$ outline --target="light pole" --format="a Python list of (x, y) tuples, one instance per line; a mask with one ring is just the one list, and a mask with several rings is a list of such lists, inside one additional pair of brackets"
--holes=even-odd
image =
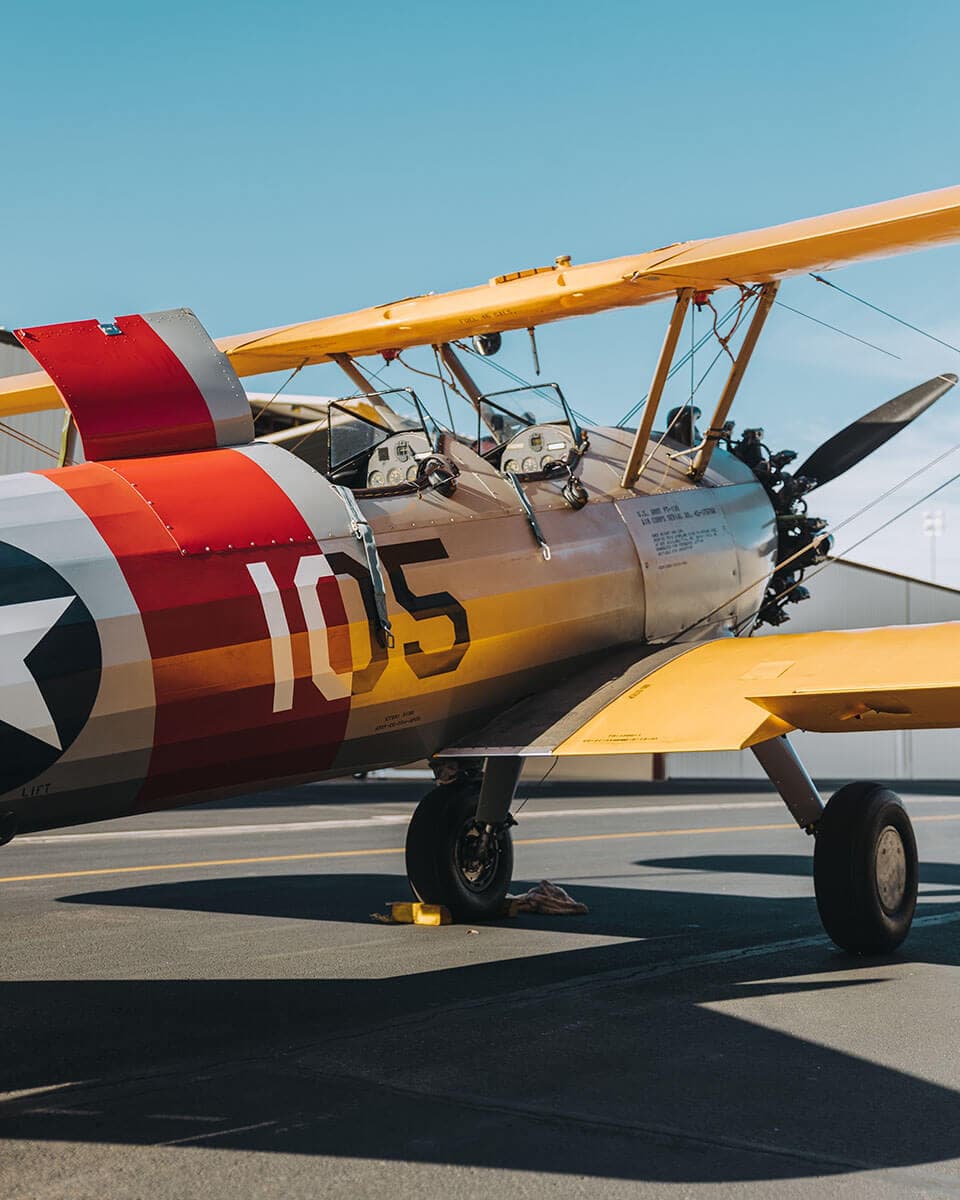
[(923, 535), (930, 539), (930, 572), (932, 581), (936, 583), (936, 550), (938, 539), (942, 536), (944, 525), (942, 509), (924, 511), (923, 516)]

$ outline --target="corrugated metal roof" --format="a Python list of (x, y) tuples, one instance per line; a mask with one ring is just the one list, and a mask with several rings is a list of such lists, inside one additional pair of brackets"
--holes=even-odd
[(862, 571), (911, 583), (921, 583), (927, 587), (933, 588), (952, 595), (960, 595), (960, 588), (956, 588), (927, 579), (912, 576), (902, 573), (841, 557), (831, 557), (829, 561)]
[[(56, 465), (65, 415), (63, 409), (9, 417), (0, 428), (0, 475), (49, 468)], [(0, 328), (0, 377), (22, 374), (36, 370), (37, 363), (20, 345), (12, 333)], [(17, 438), (18, 432), (48, 448), (49, 453), (38, 450)]]

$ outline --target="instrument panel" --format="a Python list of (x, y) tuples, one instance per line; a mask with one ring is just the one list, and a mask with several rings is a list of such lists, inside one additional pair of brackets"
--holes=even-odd
[(529, 475), (541, 472), (550, 464), (558, 461), (565, 462), (575, 449), (574, 439), (568, 427), (559, 425), (545, 424), (531, 426), (515, 437), (505, 446), (501, 462), (503, 471), (520, 475)]
[(398, 486), (404, 483), (413, 483), (416, 478), (418, 466), (415, 456), (428, 452), (431, 448), (426, 434), (418, 430), (399, 432), (388, 437), (374, 448), (369, 459), (367, 473), (367, 487), (374, 488)]

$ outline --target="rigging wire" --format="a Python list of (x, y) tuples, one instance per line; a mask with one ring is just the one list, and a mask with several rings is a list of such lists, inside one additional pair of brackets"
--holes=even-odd
[[(454, 380), (445, 380), (442, 374), (437, 374), (417, 368), (413, 366), (403, 358), (401, 354), (397, 352), (395, 360), (399, 362), (410, 371), (421, 376), (439, 381), (444, 388), (449, 387), (462, 399), (469, 404), (470, 403), (453, 381)], [(453, 420), (451, 415), (451, 422), (450, 431), (453, 432)], [(448, 401), (447, 400), (448, 414), (450, 410)], [(443, 392), (446, 400), (446, 391)]]
[[(833, 555), (829, 559), (812, 570), (808, 568), (801, 577), (770, 599), (773, 604), (787, 598), (800, 585), (813, 578), (828, 565), (839, 560), (845, 555), (916, 507), (916, 504), (911, 504), (854, 543)], [(833, 534), (867, 512), (871, 508), (917, 476), (960, 448), (959, 443), (933, 461), (920, 469), (888, 491), (846, 518), (832, 529)], [(786, 559), (776, 565), (777, 571), (789, 565), (803, 556), (829, 535), (824, 530), (808, 543)], [(738, 632), (744, 629), (755, 620), (760, 611), (759, 607), (737, 625)], [(960, 474), (953, 476), (916, 503), (921, 503), (960, 477)], [(765, 596), (760, 606), (767, 602)]]
[[(55, 460), (59, 460), (59, 451), (55, 450), (26, 432), (0, 421), (0, 432), (5, 433), (28, 448), (51, 457)], [(69, 463), (65, 465), (73, 465)]]
[(433, 349), (437, 371), (437, 376), (440, 380), (442, 389), (443, 397), (445, 403), (450, 424), (449, 428), (451, 432), (454, 430), (454, 422), (449, 395), (446, 382), (442, 375), (441, 366), (438, 348), (434, 344)]
[(717, 352), (706, 369), (697, 382), (691, 394), (691, 399), (696, 395), (703, 383), (724, 353), (724, 349), (722, 346)]
[[(927, 471), (942, 462), (960, 449), (960, 443), (957, 443), (911, 473), (832, 527), (830, 533), (835, 534)], [(919, 500), (911, 504), (803, 577), (808, 581), (844, 554), (849, 553), (927, 500), (960, 478), (960, 472), (935, 488)], [(810, 273), (815, 280), (840, 292), (919, 334), (959, 354), (960, 349), (860, 297), (817, 275)], [(777, 304), (784, 308), (889, 356), (899, 359), (899, 355), (790, 306), (778, 300)], [(727, 600), (675, 635), (668, 644), (672, 644), (761, 583), (761, 578), (741, 589)], [(781, 570), (801, 558), (829, 536), (824, 530), (787, 558), (776, 564), (776, 569)], [(803, 579), (798, 579), (772, 599), (774, 603), (785, 598), (802, 583)], [(760, 609), (758, 608), (736, 625), (738, 633), (755, 621)], [(767, 601), (764, 596), (760, 608)], [(742, 314), (737, 319), (738, 325)]]
[[(915, 508), (960, 478), (959, 472), (940, 484), (918, 500), (910, 504), (877, 527), (821, 564), (804, 577), (808, 580), (812, 579), (824, 569), (900, 519)], [(958, 443), (884, 493), (846, 518), (834, 528), (833, 532), (837, 532), (922, 473), (954, 453), (960, 448)], [(826, 534), (821, 535), (782, 564), (778, 564), (778, 569), (804, 553)], [(774, 602), (786, 597), (802, 582), (799, 580), (785, 589), (774, 598)], [(750, 619), (755, 619), (756, 613)]]
[[(960, 442), (958, 442), (904, 478), (832, 527), (831, 533), (836, 533), (925, 472), (960, 450)], [(678, 641), (741, 597), (760, 585), (767, 579), (765, 575), (742, 587), (708, 612), (679, 631), (664, 644), (671, 645)], [(958, 478), (958, 474), (937, 487), (927, 496), (906, 508), (843, 552), (848, 552), (896, 520)], [(782, 570), (820, 544), (829, 534), (825, 529), (787, 558), (776, 564), (776, 570)], [(738, 633), (755, 620), (759, 612), (759, 607), (735, 626)], [(788, 595), (802, 582), (798, 580), (776, 596), (777, 601)], [(838, 559), (835, 555), (818, 567), (815, 574)], [(767, 601), (765, 596), (760, 606)]]
[(293, 379), (303, 368), (309, 360), (306, 356), (301, 363), (297, 366), (283, 382), (270, 399), (258, 410), (254, 416), (254, 429), (255, 431), (257, 422), (266, 412), (286, 388)]
[(811, 278), (824, 285), (835, 290), (910, 330), (950, 350), (955, 353), (960, 354), (959, 348), (944, 340), (867, 300), (847, 290), (818, 274), (811, 273)]
[[(398, 392), (402, 393), (400, 399), (405, 403), (409, 404), (415, 409), (417, 408), (405, 393), (405, 389), (394, 387), (393, 382), (384, 378), (383, 373), (390, 364), (389, 362), (385, 362), (383, 366), (378, 370), (374, 370), (371, 366), (366, 368), (367, 374), (372, 377), (383, 386), (383, 393)], [(365, 393), (358, 393), (359, 396)]]
[(802, 317), (825, 328), (897, 360), (902, 360), (900, 355), (864, 339), (845, 330), (820, 319), (787, 304), (778, 298), (774, 301), (777, 306)]
[(735, 358), (729, 347), (729, 343), (739, 327), (748, 309), (748, 301), (759, 296), (759, 288), (748, 288), (741, 284), (737, 284), (740, 294), (738, 301), (736, 302), (737, 314), (733, 325), (727, 334), (723, 335), (719, 332), (720, 317), (708, 293), (702, 300), (702, 304), (709, 308), (713, 314), (713, 319), (711, 332), (734, 364)]
[[(562, 410), (563, 406), (555, 394), (543, 384), (532, 384), (527, 380), (494, 360), (490, 357), (481, 355), (467, 344), (459, 341), (454, 343), (457, 348), (471, 355), (498, 372), (506, 378), (519, 385), (530, 389), (541, 398), (546, 400), (553, 406)], [(596, 425), (593, 419), (571, 406), (570, 411), (582, 422), (587, 425)]]
[(391, 381), (384, 380), (383, 373), (390, 364), (384, 361), (384, 364), (378, 371), (369, 366), (365, 367), (367, 375), (371, 376), (383, 385), (384, 390), (391, 390)]
[(856, 549), (869, 539), (878, 534), (952, 484), (960, 480), (960, 472), (957, 472), (921, 497), (868, 533), (843, 549), (837, 556), (833, 556), (814, 570), (807, 578), (812, 578), (819, 574), (825, 568)]
[[(394, 392), (402, 393), (401, 399), (412, 406), (416, 411), (416, 406), (406, 393), (407, 389), (393, 386), (393, 382), (384, 378), (383, 373), (393, 360), (385, 362), (378, 371), (368, 364), (365, 368), (367, 376), (372, 378), (382, 385), (382, 394)], [(465, 398), (452, 379), (444, 380), (441, 376), (420, 370), (407, 363), (398, 353), (395, 361), (400, 361), (403, 366), (414, 373), (437, 379), (451, 389), (464, 400)], [(342, 399), (348, 399), (361, 398), (369, 393), (358, 392)], [(435, 422), (440, 428), (444, 428), (440, 422)], [(450, 411), (449, 400), (447, 404), (448, 414)], [(454, 432), (452, 424), (448, 432)], [(428, 412), (428, 416), (433, 420), (432, 414)]]
[(532, 384), (522, 377), (500, 363), (494, 361), (492, 357), (479, 354), (474, 348), (466, 343), (459, 341), (453, 344), (459, 349), (482, 361), (503, 376), (513, 382), (529, 388), (542, 398), (556, 405), (560, 405), (554, 394), (542, 384)]
[[(526, 785), (530, 789), (538, 789), (543, 787), (556, 767), (559, 761), (559, 757), (554, 757), (551, 763), (539, 780), (532, 784)], [(516, 816), (523, 808), (531, 797), (529, 789), (518, 807), (514, 810), (512, 815)]]
[[(637, 471), (636, 480), (642, 476), (683, 414), (691, 408), (693, 399), (700, 387), (724, 353), (730, 354), (727, 343), (740, 322), (743, 311), (741, 307), (741, 313), (726, 339), (717, 333), (717, 339), (720, 343), (720, 348), (705, 371), (691, 391), (689, 399), (675, 411), (668, 425)], [(716, 321), (714, 325), (705, 337), (708, 339), (716, 333)], [(759, 293), (753, 295), (753, 308), (759, 299)], [(690, 447), (691, 453), (700, 447)], [(691, 356), (691, 369), (694, 363)]]
[[(321, 432), (329, 432), (331, 427), (329, 412), (329, 408), (326, 428), (322, 424), (322, 417), (314, 423), (315, 427), (306, 433), (291, 446), (288, 447), (290, 453), (294, 454), (308, 441)], [(329, 444), (328, 446), (328, 456), (329, 454)]]
[[(884, 492), (874, 497), (866, 504), (832, 527), (831, 534), (835, 534), (914, 480), (960, 450), (960, 441), (906, 476)], [(910, 511), (916, 505), (912, 504), (857, 542), (832, 557), (803, 578), (797, 580), (772, 599), (776, 602), (786, 597), (806, 579), (812, 578), (827, 566)], [(789, 565), (807, 553), (829, 534), (823, 531), (789, 557), (776, 565), (778, 570)], [(739, 623), (737, 628), (742, 629), (755, 620), (760, 608)], [(959, 477), (955, 476), (936, 488), (930, 495), (934, 494)], [(733, 600), (748, 591), (749, 587), (741, 590)]]
[[(617, 423), (616, 428), (622, 428), (635, 417), (637, 413), (641, 410), (649, 396), (648, 391), (631, 407)], [(690, 357), (689, 350), (674, 364), (667, 376), (668, 382), (680, 370), (686, 365)], [(712, 328), (702, 335), (696, 343), (694, 353), (699, 351), (713, 336)], [(732, 316), (740, 304), (739, 298), (723, 315), (719, 320), (720, 327)]]
[[(812, 322), (897, 360), (902, 361), (901, 356), (890, 350), (794, 307), (777, 298), (775, 304)], [(819, 275), (811, 275), (815, 280), (835, 289), (914, 331), (958, 353), (960, 349), (909, 323), (844, 289)], [(623, 427), (637, 414), (647, 399), (648, 392), (618, 421), (618, 427)], [(669, 380), (689, 359), (692, 351), (688, 351), (667, 375)], [(719, 319), (718, 325), (722, 326), (739, 305), (739, 300)], [(696, 352), (709, 340), (710, 331), (696, 343)], [(732, 336), (733, 330), (726, 337)]]
[(889, 497), (928, 470), (938, 465), (960, 449), (960, 441), (938, 455), (927, 463), (918, 468), (887, 490), (874, 498), (858, 510), (848, 516), (835, 526), (833, 531), (837, 532), (867, 512), (871, 508)]

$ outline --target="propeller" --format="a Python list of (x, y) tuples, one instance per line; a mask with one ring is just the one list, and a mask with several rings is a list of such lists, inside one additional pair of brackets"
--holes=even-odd
[(795, 479), (802, 476), (815, 481), (814, 487), (820, 487), (853, 467), (906, 427), (958, 382), (956, 374), (941, 374), (884, 403), (847, 426), (818, 447), (793, 474)]

